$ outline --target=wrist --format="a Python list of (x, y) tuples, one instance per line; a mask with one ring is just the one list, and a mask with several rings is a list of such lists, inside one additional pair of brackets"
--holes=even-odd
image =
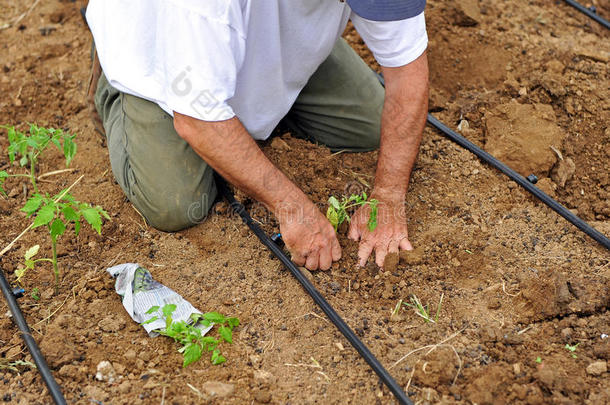
[(400, 204), (404, 202), (406, 191), (396, 187), (390, 188), (378, 187), (376, 186), (373, 190), (370, 197), (386, 203), (396, 203)]

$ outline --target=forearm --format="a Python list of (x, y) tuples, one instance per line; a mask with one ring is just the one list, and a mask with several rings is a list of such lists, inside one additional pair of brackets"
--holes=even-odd
[(379, 155), (375, 181), (374, 194), (379, 198), (402, 202), (407, 189), (412, 169), (417, 156), (426, 120), (428, 105), (428, 69), (426, 53), (410, 64), (396, 68), (382, 68), (386, 85), (386, 95), (382, 114), (381, 139)]
[(281, 172), (262, 152), (258, 146), (237, 118), (219, 122), (207, 122), (195, 119), (178, 113), (174, 113), (174, 124), (178, 133), (210, 166), (227, 180), (252, 197), (263, 203), (278, 217), (295, 214), (308, 200), (304, 193)]

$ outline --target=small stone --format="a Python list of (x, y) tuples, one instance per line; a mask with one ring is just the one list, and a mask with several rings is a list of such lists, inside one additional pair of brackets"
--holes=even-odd
[(527, 89), (525, 87), (521, 87), (519, 90), (518, 94), (521, 96), (526, 96), (527, 94)]
[(203, 390), (209, 395), (213, 397), (218, 397), (220, 398), (227, 397), (233, 394), (235, 390), (235, 386), (232, 384), (223, 383), (218, 381), (208, 381), (203, 384)]
[(335, 345), (339, 351), (343, 351), (344, 349), (344, 347), (341, 342), (335, 342)]
[(268, 391), (258, 391), (254, 396), (256, 401), (262, 403), (268, 403), (270, 402), (272, 398), (270, 392)]
[(130, 349), (125, 352), (124, 357), (128, 360), (133, 360), (135, 359), (137, 355), (135, 351), (136, 350)]
[(124, 394), (126, 394), (130, 392), (131, 387), (131, 383), (127, 381), (123, 381), (118, 387), (118, 389), (119, 393)]
[(597, 361), (590, 364), (586, 367), (586, 372), (589, 374), (594, 376), (598, 376), (602, 374), (607, 372), (607, 365), (606, 361)]
[(257, 380), (262, 381), (260, 382), (271, 384), (275, 383), (276, 379), (274, 375), (271, 373), (267, 371), (263, 370), (258, 370), (254, 372), (254, 379)]
[(568, 342), (572, 340), (573, 329), (568, 327), (561, 330), (561, 335), (564, 341)]
[(116, 377), (116, 372), (112, 365), (109, 361), (101, 361), (97, 366), (96, 379), (100, 381), (105, 381), (110, 384), (114, 382)]

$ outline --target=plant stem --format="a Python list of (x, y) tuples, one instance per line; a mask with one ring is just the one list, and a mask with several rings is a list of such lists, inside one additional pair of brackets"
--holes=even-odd
[(52, 252), (53, 256), (52, 261), (53, 265), (53, 269), (55, 277), (55, 290), (57, 294), (59, 291), (59, 273), (57, 261), (56, 238), (57, 237), (51, 237), (52, 243)]
[(32, 183), (33, 187), (35, 193), (38, 193), (35, 174), (35, 157), (32, 155), (30, 155), (30, 179)]

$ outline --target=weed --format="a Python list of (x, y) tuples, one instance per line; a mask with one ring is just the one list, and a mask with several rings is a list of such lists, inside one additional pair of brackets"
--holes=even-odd
[(34, 300), (38, 301), (40, 298), (40, 293), (39, 289), (35, 287), (35, 288), (32, 289), (31, 296)]
[[(172, 315), (176, 308), (176, 304), (167, 304), (161, 308), (158, 306), (151, 307), (146, 313), (153, 314), (161, 311), (162, 319), (165, 319), (166, 325), (164, 329), (158, 330), (159, 334), (173, 338), (178, 343), (183, 346), (178, 351), (183, 354), (183, 367), (185, 367), (201, 358), (204, 351), (212, 351), (210, 362), (216, 365), (226, 362), (226, 358), (222, 356), (218, 346), (223, 340), (228, 343), (232, 343), (232, 329), (240, 324), (238, 318), (228, 318), (217, 312), (211, 312), (203, 314), (192, 314), (190, 318), (191, 322), (181, 321), (173, 321)], [(218, 332), (222, 340), (209, 336), (203, 336), (201, 331), (197, 326), (199, 325), (206, 327), (214, 325), (219, 325)], [(147, 324), (155, 321), (160, 318), (156, 315), (141, 324)]]
[(11, 361), (5, 358), (0, 358), (0, 370), (9, 370), (17, 372), (19, 372), (18, 366), (22, 366), (27, 367), (34, 369), (37, 369), (36, 365), (28, 361), (19, 360)]
[(542, 361), (541, 357), (538, 356), (535, 361), (536, 363), (541, 364), (542, 362)]
[(13, 163), (18, 157), (20, 166), (25, 166), (29, 164), (29, 174), (9, 174), (5, 171), (0, 171), (0, 193), (5, 194), (2, 184), (9, 177), (28, 177), (33, 186), (35, 194), (38, 192), (36, 181), (36, 169), (39, 155), (51, 144), (55, 145), (59, 150), (63, 152), (66, 162), (66, 166), (69, 166), (76, 153), (77, 147), (73, 140), (75, 136), (64, 132), (60, 129), (39, 127), (31, 123), (29, 133), (24, 133), (17, 131), (14, 127), (0, 126), (6, 129), (9, 142), (8, 153), (10, 162)]
[(571, 352), (571, 357), (574, 358), (578, 358), (578, 357), (575, 353), (576, 350), (580, 343), (575, 344), (577, 345), (571, 345), (567, 344), (565, 345), (565, 349)]
[(336, 197), (331, 196), (328, 201), (329, 205), (326, 216), (329, 221), (333, 226), (336, 232), (341, 224), (347, 220), (349, 223), (351, 219), (348, 213), (349, 209), (366, 205), (370, 205), (371, 211), (368, 222), (368, 227), (369, 231), (373, 231), (377, 226), (377, 219), (378, 201), (375, 199), (368, 199), (367, 193), (363, 192), (361, 195), (357, 195), (353, 194), (348, 197), (343, 197), (340, 203)]
[(429, 309), (429, 305), (424, 306), (415, 294), (410, 299), (412, 303), (403, 302), (402, 304), (406, 306), (410, 307), (414, 309), (416, 314), (424, 319), (428, 323), (436, 323), (438, 320), (442, 305), (442, 302), (444, 297), (444, 293), (442, 293), (437, 308), (436, 313), (433, 318)]
[(53, 271), (55, 276), (56, 290), (59, 288), (59, 272), (57, 260), (57, 240), (59, 236), (63, 235), (70, 223), (74, 225), (74, 232), (77, 237), (81, 228), (81, 220), (83, 219), (99, 234), (101, 234), (102, 217), (110, 219), (107, 213), (99, 206), (95, 206), (75, 200), (70, 194), (64, 190), (52, 198), (47, 195), (35, 194), (29, 199), (21, 210), (30, 216), (36, 214), (32, 227), (35, 228), (42, 226), (46, 226), (49, 232), (51, 239), (52, 255), (52, 259), (42, 259), (32, 260), (32, 257), (38, 252), (38, 248), (33, 247), (26, 252), (25, 265), (20, 274), (17, 275), (19, 279), (22, 278), (26, 271), (33, 268), (36, 262), (43, 261), (50, 261), (53, 265)]

